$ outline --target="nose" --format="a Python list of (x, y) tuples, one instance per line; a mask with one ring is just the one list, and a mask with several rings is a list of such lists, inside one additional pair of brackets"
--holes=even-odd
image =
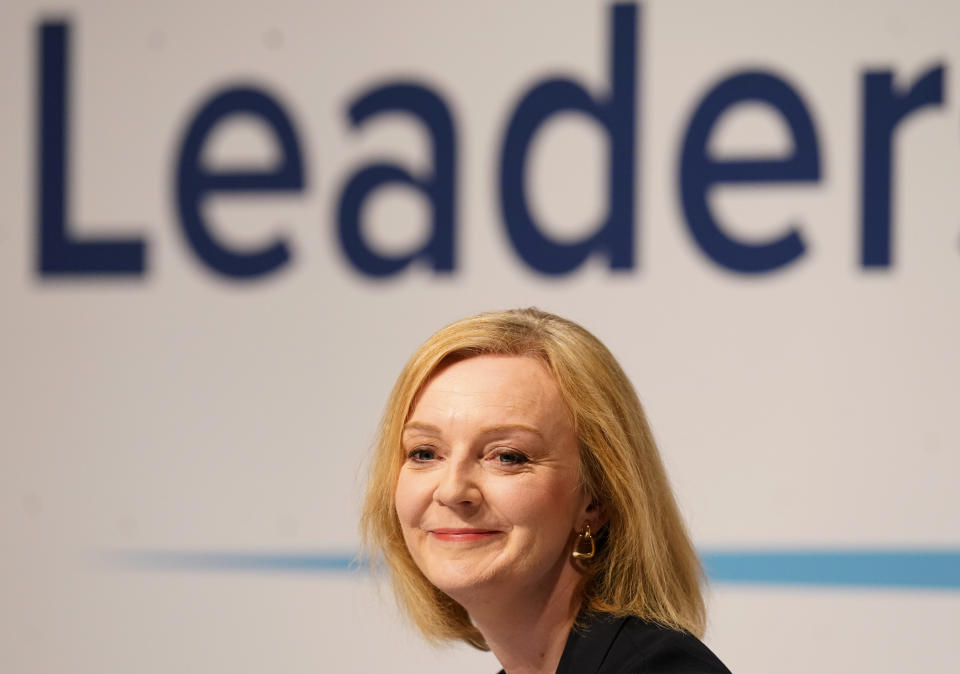
[(442, 471), (439, 482), (434, 493), (434, 500), (441, 505), (449, 507), (467, 508), (479, 505), (482, 499), (482, 493), (477, 478), (476, 469), (469, 460), (450, 460)]

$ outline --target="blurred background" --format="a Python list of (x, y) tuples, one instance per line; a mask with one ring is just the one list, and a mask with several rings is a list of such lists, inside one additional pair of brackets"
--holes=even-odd
[(960, 391), (960, 105), (960, 7), (954, 2), (534, 2), (144, 2), (16, 2), (1, 6), (0, 306), (3, 327), (0, 411), (0, 671), (32, 674), (127, 672), (494, 672), (494, 657), (464, 647), (430, 648), (398, 617), (388, 587), (351, 561), (359, 550), (357, 520), (365, 463), (386, 394), (408, 355), (440, 325), (478, 311), (533, 305), (579, 321), (612, 348), (640, 392), (710, 580), (708, 643), (734, 672), (952, 672), (960, 612)]

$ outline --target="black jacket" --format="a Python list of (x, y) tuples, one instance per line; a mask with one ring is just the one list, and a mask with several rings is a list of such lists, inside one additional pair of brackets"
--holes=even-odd
[(635, 617), (617, 618), (602, 614), (592, 614), (579, 621), (584, 626), (571, 630), (555, 674), (731, 674), (714, 654), (694, 636), (645, 622)]

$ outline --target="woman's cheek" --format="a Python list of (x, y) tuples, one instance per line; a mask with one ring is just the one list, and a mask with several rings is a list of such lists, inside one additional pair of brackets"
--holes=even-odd
[(432, 501), (434, 489), (430, 475), (414, 471), (401, 471), (394, 497), (396, 510), (402, 524), (416, 525), (423, 513)]
[(414, 515), (413, 498), (413, 486), (409, 477), (402, 474), (397, 484), (394, 497), (396, 514), (402, 526), (409, 526)]

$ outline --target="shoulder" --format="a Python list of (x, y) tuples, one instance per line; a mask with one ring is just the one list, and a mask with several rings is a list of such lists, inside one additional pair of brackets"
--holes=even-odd
[(601, 671), (605, 674), (730, 674), (728, 670), (712, 651), (693, 635), (646, 622), (634, 617), (626, 618), (612, 645)]
[(557, 674), (731, 674), (720, 660), (698, 639), (690, 634), (670, 629), (632, 617), (616, 617), (604, 614), (596, 614), (585, 617), (570, 635)]
[(607, 674), (729, 674), (729, 670), (721, 662), (699, 639), (687, 633), (667, 628), (632, 617), (622, 619), (622, 624), (613, 641), (599, 673)]

